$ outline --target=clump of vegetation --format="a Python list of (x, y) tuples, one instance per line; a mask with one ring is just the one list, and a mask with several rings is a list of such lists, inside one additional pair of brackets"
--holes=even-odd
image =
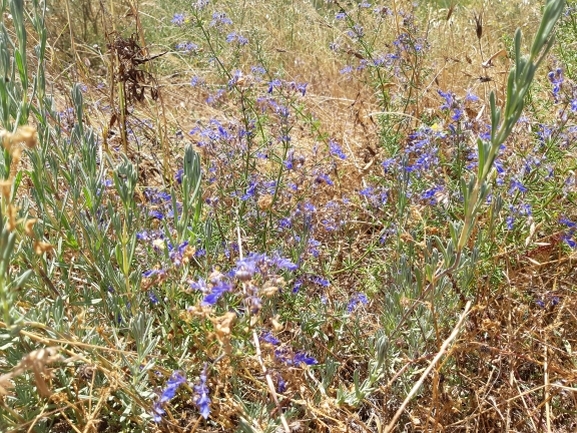
[(403, 2), (211, 1), (101, 4), (99, 8), (10, 0), (3, 3), (0, 30), (0, 119), (2, 130), (0, 218), (0, 431), (5, 432), (138, 432), (241, 431), (245, 432), (542, 431), (572, 431), (576, 417), (573, 336), (577, 298), (573, 281), (577, 223), (574, 163), (577, 103), (570, 45), (576, 40), (575, 4), (549, 0), (538, 8), (514, 2), (494, 6)]

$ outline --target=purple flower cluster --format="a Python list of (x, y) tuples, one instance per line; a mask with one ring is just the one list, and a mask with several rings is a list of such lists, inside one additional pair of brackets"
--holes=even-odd
[(194, 386), (195, 393), (195, 397), (194, 401), (200, 412), (201, 416), (205, 419), (209, 418), (210, 412), (210, 405), (209, 390), (207, 384), (207, 367), (206, 363), (199, 377), (198, 384)]
[(299, 267), (287, 259), (283, 258), (279, 255), (275, 254), (271, 257), (269, 257), (265, 254), (251, 253), (246, 257), (237, 261), (236, 267), (232, 271), (235, 277), (236, 278), (241, 281), (246, 281), (254, 278), (255, 274), (268, 275), (271, 270), (281, 270), (294, 271)]
[[(452, 112), (451, 116), (451, 120), (455, 122), (461, 121), (463, 117), (463, 109), (462, 105), (456, 97), (453, 92), (445, 92), (438, 90), (438, 94), (444, 99), (444, 103), (440, 107), (441, 110), (446, 110)], [(468, 93), (466, 97), (469, 100), (473, 100), (477, 96)]]
[(248, 44), (249, 40), (247, 38), (236, 32), (232, 32), (227, 35), (226, 40), (229, 43), (236, 43), (240, 46), (243, 46)]
[(518, 205), (509, 205), (509, 214), (506, 219), (506, 225), (508, 230), (513, 230), (515, 223), (515, 219), (518, 217), (526, 218), (532, 216), (532, 209), (530, 204), (526, 203), (522, 203)]
[[(226, 275), (218, 271), (213, 271), (207, 281), (201, 278), (190, 285), (191, 289), (195, 291), (199, 291), (205, 295), (201, 303), (205, 306), (210, 306), (215, 305), (220, 298), (227, 292), (231, 292), (234, 288), (236, 281), (241, 282), (251, 282), (247, 287), (245, 295), (253, 313), (255, 313), (260, 309), (261, 299), (261, 291), (265, 291), (279, 281), (277, 274), (279, 270), (293, 271), (297, 269), (297, 266), (289, 260), (284, 258), (277, 254), (270, 256), (263, 254), (252, 253), (244, 258), (238, 260), (235, 267)], [(258, 286), (252, 283), (258, 276), (262, 284)]]
[(228, 17), (226, 13), (222, 12), (214, 12), (210, 24), (211, 27), (220, 27), (233, 24), (232, 20)]
[(275, 347), (275, 358), (282, 363), (291, 366), (299, 366), (302, 364), (309, 365), (315, 365), (319, 363), (314, 357), (309, 355), (303, 351), (293, 351), (292, 349), (284, 347), (280, 347), (280, 341), (269, 332), (266, 332), (261, 335), (261, 339)]
[(312, 274), (308, 274), (299, 278), (294, 282), (292, 292), (297, 294), (303, 287), (307, 282), (312, 284), (318, 286), (325, 288), (330, 287), (330, 281), (327, 279), (318, 275)]
[(158, 399), (153, 405), (153, 409), (152, 413), (153, 419), (156, 423), (160, 423), (165, 412), (164, 407), (170, 400), (174, 398), (178, 389), (182, 384), (186, 383), (186, 378), (180, 371), (175, 371), (167, 382), (166, 386), (161, 393)]
[(348, 313), (352, 313), (360, 304), (365, 305), (367, 305), (369, 301), (367, 297), (364, 293), (360, 292), (351, 297), (347, 306), (347, 311)]
[(545, 297), (536, 301), (535, 302), (536, 305), (541, 308), (545, 308), (547, 306), (551, 307), (555, 307), (560, 302), (560, 298), (559, 297), (552, 294), (546, 294)]
[[(165, 218), (173, 218), (175, 209), (174, 209), (171, 195), (164, 191), (155, 190), (151, 188), (149, 188), (144, 191), (144, 195), (147, 199), (150, 206), (149, 216), (155, 219), (161, 220)], [(176, 202), (176, 210), (178, 214), (181, 210), (181, 202)]]
[(182, 13), (175, 13), (171, 21), (171, 23), (177, 26), (182, 26), (185, 22), (185, 15)]
[(409, 160), (404, 169), (409, 172), (413, 172), (417, 175), (426, 174), (434, 167), (438, 165), (439, 161), (438, 156), (438, 147), (436, 141), (437, 138), (444, 138), (446, 134), (441, 131), (436, 131), (429, 127), (423, 127), (409, 135), (408, 140), (409, 146), (405, 149), (405, 153), (409, 156)]
[(337, 142), (331, 139), (330, 141), (329, 139), (329, 148), (331, 155), (337, 156), (341, 159), (346, 159), (346, 156)]
[(202, 305), (209, 306), (215, 305), (218, 300), (224, 295), (224, 293), (232, 291), (233, 285), (229, 278), (225, 275), (217, 271), (213, 271), (209, 277), (208, 282), (201, 278), (198, 281), (191, 283), (191, 289), (202, 292), (205, 295), (202, 301)]
[(577, 223), (574, 222), (564, 217), (563, 217), (558, 221), (569, 229), (563, 233), (562, 238), (565, 243), (571, 248), (577, 248), (577, 242), (575, 239), (575, 234), (577, 230)]
[(199, 47), (195, 44), (191, 42), (187, 41), (188, 42), (184, 42), (178, 43), (175, 47), (176, 51), (177, 51), (184, 54), (188, 54), (195, 53), (198, 51)]
[(557, 68), (557, 69), (548, 73), (548, 78), (552, 85), (552, 93), (555, 101), (557, 104), (560, 100), (560, 93), (564, 80), (563, 71), (561, 68)]

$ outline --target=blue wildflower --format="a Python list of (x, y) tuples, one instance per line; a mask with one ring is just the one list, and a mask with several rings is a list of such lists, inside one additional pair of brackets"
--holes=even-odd
[(190, 53), (198, 51), (198, 46), (195, 44), (191, 42), (180, 42), (182, 43), (178, 43), (175, 47), (176, 50), (182, 53)]
[(479, 97), (473, 93), (472, 92), (469, 88), (465, 97), (465, 101), (468, 101), (475, 102), (479, 100)]
[(180, 386), (186, 382), (185, 376), (179, 371), (175, 371), (172, 375), (167, 382), (167, 386), (163, 391), (160, 397), (159, 401), (165, 403), (171, 400), (175, 396), (176, 392)]
[(576, 241), (573, 238), (572, 234), (570, 233), (566, 233), (562, 234), (562, 239), (569, 247), (574, 249), (577, 245)]
[(347, 31), (347, 34), (352, 38), (362, 38), (364, 35), (364, 31), (363, 27), (359, 24), (355, 24), (352, 28)]
[(296, 294), (301, 288), (303, 284), (303, 281), (300, 279), (298, 279), (294, 282), (293, 286), (292, 293)]
[(282, 218), (278, 221), (278, 225), (281, 230), (289, 229), (292, 227), (292, 223), (290, 219), (288, 218)]
[(175, 371), (171, 376), (167, 382), (166, 386), (159, 397), (159, 398), (153, 405), (153, 411), (152, 415), (155, 422), (159, 423), (163, 414), (165, 413), (163, 406), (171, 400), (176, 394), (176, 392), (180, 386), (186, 382), (186, 378), (180, 371)]
[(151, 238), (149, 234), (145, 229), (144, 231), (138, 232), (136, 234), (136, 239), (141, 241), (145, 241), (146, 242), (151, 240)]
[(258, 66), (252, 66), (251, 68), (251, 72), (254, 74), (259, 75), (263, 75), (266, 73), (266, 69), (261, 65), (256, 65)]
[(453, 115), (451, 117), (452, 120), (456, 122), (457, 122), (461, 119), (463, 112), (463, 110), (459, 108), (455, 108), (453, 111)]
[(396, 162), (396, 158), (389, 158), (381, 163), (382, 166), (386, 174), (389, 170), (389, 169), (393, 167)]
[(162, 421), (162, 416), (166, 413), (161, 404), (159, 401), (153, 402), (152, 415), (154, 422), (159, 423)]
[(231, 291), (233, 287), (231, 283), (224, 279), (224, 275), (222, 279), (214, 283), (209, 294), (204, 297), (202, 304), (206, 306), (215, 304), (225, 292)]
[(207, 365), (206, 363), (200, 375), (198, 384), (194, 386), (194, 388), (196, 395), (194, 402), (199, 409), (201, 416), (206, 419), (210, 416), (210, 405), (209, 390), (206, 383), (207, 381)]
[(346, 156), (343, 152), (338, 143), (333, 140), (329, 140), (329, 149), (331, 154), (337, 156), (342, 159), (346, 159)]
[(184, 24), (185, 20), (185, 15), (181, 13), (175, 13), (171, 22), (171, 23), (177, 26), (181, 26)]
[(296, 83), (294, 87), (297, 92), (301, 93), (302, 96), (305, 96), (307, 91), (308, 83)]
[(330, 286), (330, 282), (326, 279), (316, 275), (314, 275), (310, 277), (310, 281), (314, 283), (323, 287), (328, 287)]
[(297, 265), (293, 263), (289, 260), (280, 256), (276, 253), (270, 261), (271, 265), (275, 266), (278, 269), (286, 270), (290, 271), (294, 271), (299, 268), (298, 267)]
[(245, 193), (241, 198), (242, 202), (247, 200), (255, 195), (257, 186), (258, 186), (258, 182), (251, 180)]
[(445, 103), (440, 106), (440, 109), (452, 109), (455, 102), (454, 98), (454, 94), (450, 92), (444, 92), (439, 89), (440, 90), (437, 90), (438, 94), (445, 100)]
[(250, 254), (244, 258), (237, 261), (237, 265), (233, 271), (235, 278), (241, 281), (247, 281), (251, 279), (256, 273), (260, 271), (259, 266), (259, 262), (262, 257), (257, 254)]
[(511, 194), (515, 192), (516, 191), (523, 193), (527, 192), (528, 190), (521, 182), (515, 179), (511, 179), (511, 185), (509, 190), (509, 194)]
[(435, 206), (438, 202), (437, 197), (439, 192), (443, 191), (443, 187), (439, 185), (434, 187), (430, 189), (421, 194), (421, 198), (426, 201), (430, 204)]
[(301, 364), (312, 365), (318, 364), (318, 361), (313, 357), (309, 355), (302, 351), (294, 352), (286, 348), (279, 348), (275, 350), (275, 355), (276, 359), (285, 364), (288, 365), (300, 366)]
[(209, 25), (213, 27), (216, 26), (229, 25), (233, 24), (232, 20), (228, 17), (226, 13), (222, 12), (214, 12), (212, 16), (212, 19)]
[(200, 291), (204, 293), (208, 293), (210, 289), (209, 288), (206, 282), (203, 278), (199, 278), (199, 280), (191, 283), (190, 286), (192, 290), (195, 290)]
[(198, 0), (194, 3), (193, 4), (193, 8), (197, 10), (201, 10), (205, 8), (209, 3), (209, 0)]
[(560, 223), (567, 226), (567, 227), (574, 228), (577, 226), (577, 223), (573, 222), (570, 220), (564, 217), (561, 217), (559, 220)]
[(349, 65), (345, 65), (339, 72), (340, 74), (345, 75), (351, 73), (353, 71), (353, 67)]
[(268, 93), (272, 93), (274, 89), (281, 86), (282, 84), (282, 83), (279, 79), (275, 79), (269, 82), (269, 84)]
[(315, 182), (320, 184), (320, 183), (324, 182), (328, 185), (333, 187), (334, 183), (330, 178), (328, 174), (322, 172), (318, 172)]
[(151, 303), (155, 305), (159, 303), (159, 301), (157, 297), (153, 291), (149, 291), (148, 294), (149, 298), (151, 302)]
[(562, 216), (559, 221), (559, 222), (569, 228), (568, 232), (562, 234), (562, 240), (571, 248), (576, 248), (577, 244), (573, 237), (577, 229), (577, 224), (574, 222)]
[(173, 263), (177, 267), (181, 266), (183, 260), (189, 244), (186, 240), (179, 245), (175, 248), (170, 243), (168, 246), (169, 253), (169, 257)]
[(508, 230), (512, 230), (514, 227), (514, 222), (515, 220), (513, 215), (509, 215), (506, 219), (506, 223), (507, 227)]
[(175, 180), (176, 180), (178, 184), (182, 184), (182, 180), (184, 175), (184, 171), (183, 169), (179, 169), (175, 175)]
[(261, 339), (266, 342), (274, 346), (279, 345), (280, 343), (280, 341), (276, 338), (273, 336), (271, 332), (267, 331), (268, 332), (264, 332), (261, 336)]
[(142, 274), (142, 276), (146, 278), (150, 278), (156, 275), (165, 275), (166, 273), (167, 272), (163, 269), (152, 269), (150, 270), (144, 271)]
[(294, 354), (294, 356), (293, 361), (295, 365), (299, 365), (303, 363), (307, 365), (313, 365), (318, 364), (318, 361), (313, 357), (308, 355), (304, 352), (298, 352)]
[(163, 219), (164, 218), (164, 214), (158, 210), (150, 210), (152, 211), (148, 212), (148, 215), (159, 220)]
[(350, 300), (347, 307), (347, 312), (350, 313), (360, 304), (366, 305), (368, 304), (368, 300), (367, 296), (363, 293), (356, 293)]
[[(201, 77), (195, 76), (191, 79), (190, 85), (191, 83), (191, 86), (195, 87), (202, 84), (204, 81)], [(192, 131), (191, 132), (192, 134)]]
[(556, 70), (548, 73), (548, 78), (552, 85), (552, 91), (555, 102), (559, 102), (559, 94), (564, 80), (562, 68), (557, 68)]
[(287, 388), (287, 384), (286, 382), (280, 374), (278, 374), (277, 377), (277, 392), (279, 393), (283, 393), (285, 392)]

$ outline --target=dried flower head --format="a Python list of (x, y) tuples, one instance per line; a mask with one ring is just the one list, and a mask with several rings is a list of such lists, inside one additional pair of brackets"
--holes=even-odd
[(0, 376), (0, 395), (7, 395), (7, 389), (14, 387), (10, 379), (20, 375), (27, 370), (32, 369), (39, 394), (44, 397), (52, 395), (43, 377), (50, 376), (46, 366), (52, 363), (61, 360), (61, 356), (59, 353), (60, 347), (49, 347), (35, 350), (24, 356), (15, 368), (10, 372)]
[(25, 233), (27, 236), (34, 237), (34, 233), (33, 228), (34, 226), (37, 221), (37, 219), (29, 219), (24, 222), (24, 229)]
[(44, 242), (40, 241), (36, 241), (34, 244), (34, 250), (36, 254), (40, 255), (44, 253), (52, 251), (54, 248), (51, 244)]
[(31, 148), (35, 147), (37, 143), (37, 135), (36, 130), (33, 126), (25, 125), (19, 127), (15, 133), (11, 133), (5, 130), (0, 132), (0, 137), (2, 140), (2, 144), (5, 149), (13, 153), (15, 149), (14, 144), (23, 142), (27, 148)]
[(13, 138), (15, 142), (23, 142), (27, 148), (32, 148), (36, 146), (38, 140), (36, 130), (33, 126), (25, 125), (20, 127), (19, 127), (15, 134)]
[(7, 200), (11, 199), (10, 198), (12, 186), (12, 181), (10, 180), (1, 180), (0, 183), (0, 188), (2, 196), (3, 197)]

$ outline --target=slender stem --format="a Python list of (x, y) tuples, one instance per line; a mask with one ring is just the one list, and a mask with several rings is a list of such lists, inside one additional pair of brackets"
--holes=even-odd
[(401, 405), (388, 425), (384, 428), (384, 433), (391, 433), (399, 418), (412, 398), (417, 392), (434, 367), (446, 352), (450, 344), (458, 335), (464, 321), (468, 314), (471, 307), (471, 301), (468, 301), (462, 314), (459, 320), (455, 326), (451, 334), (443, 343), (439, 351), (435, 357), (430, 363), (419, 379), (415, 384)]

